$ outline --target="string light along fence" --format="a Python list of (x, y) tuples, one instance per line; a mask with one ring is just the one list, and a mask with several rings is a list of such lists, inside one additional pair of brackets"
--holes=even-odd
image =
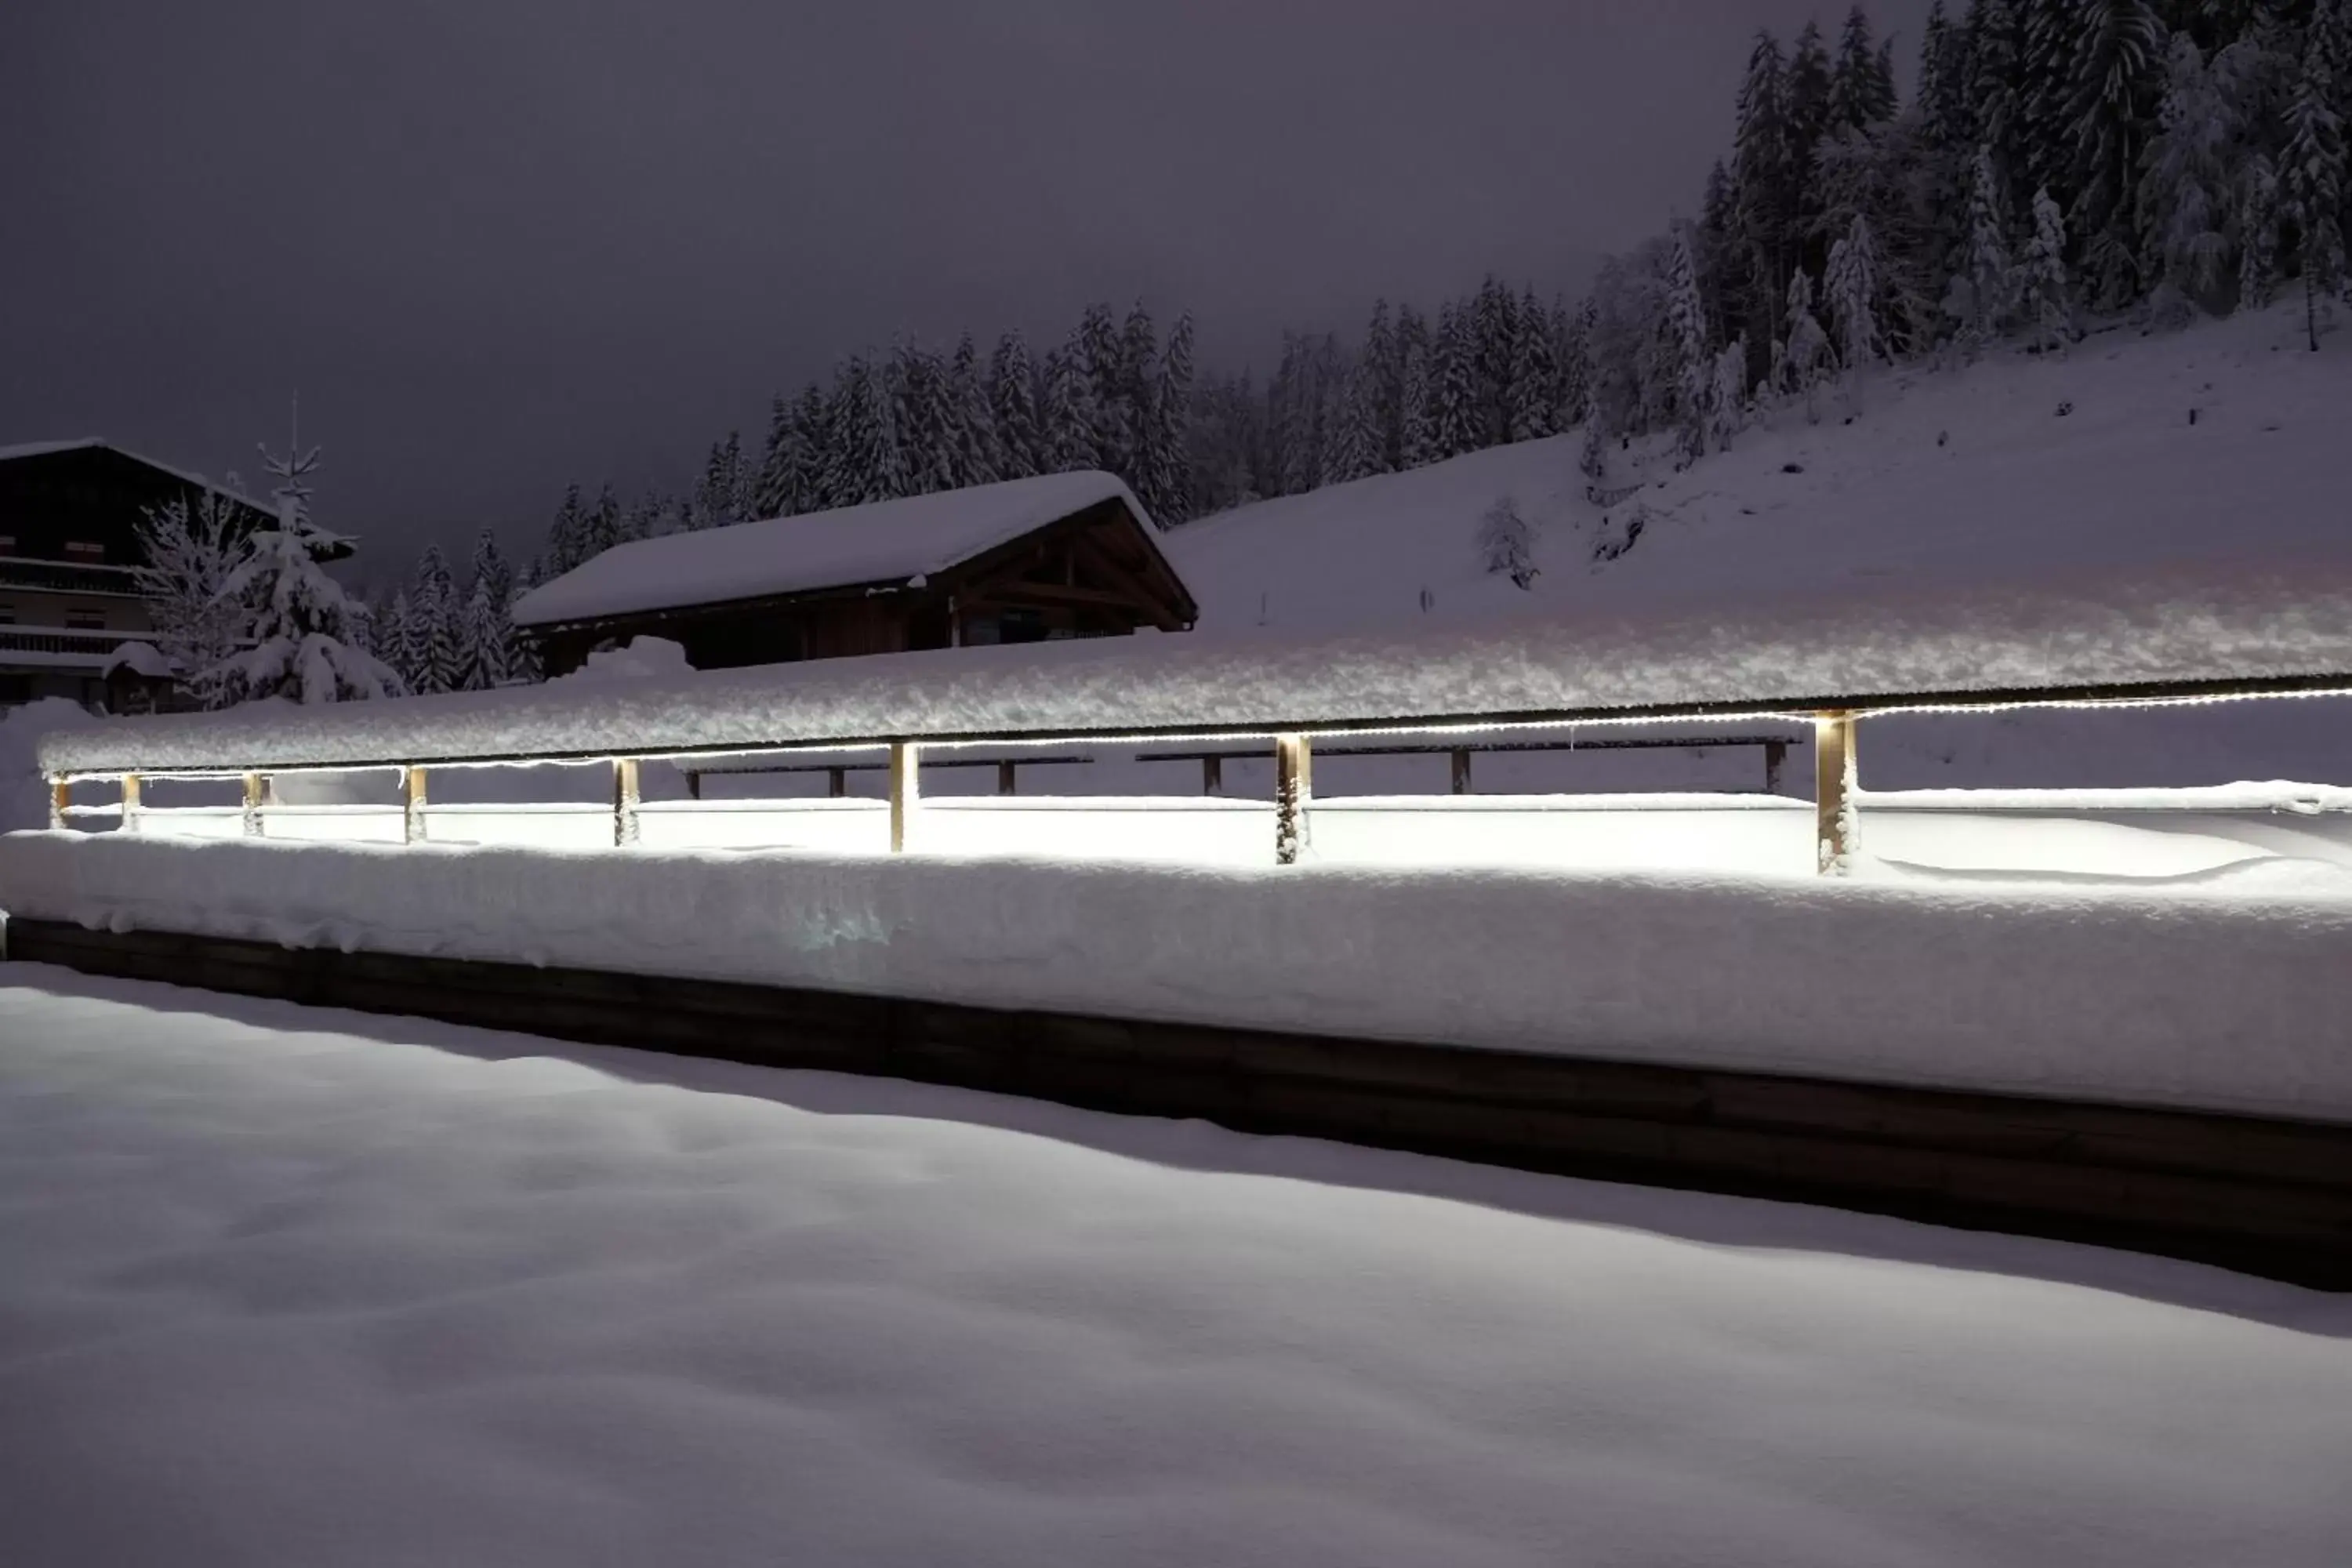
[[(1008, 794), (1022, 765), (1064, 765), (1106, 747), (1136, 747), (1142, 760), (1196, 761), (1214, 794), (1224, 761), (1257, 754), (1275, 764), (1269, 858), (1294, 864), (1312, 840), (1317, 756), (1447, 753), (1454, 794), (1467, 794), (1475, 751), (1715, 746), (1763, 749), (1768, 787), (1778, 786), (1793, 721), (1811, 731), (1817, 864), (1837, 872), (1858, 850), (1859, 732), (1872, 720), (1900, 714), (2129, 708), (2352, 693), (2352, 575), (2300, 569), (2104, 582), (2092, 590), (1989, 591), (1904, 601), (1886, 595), (1678, 621), (1527, 624), (1286, 641), (1167, 637), (992, 647), (728, 670), (613, 685), (573, 684), (399, 701), (150, 717), (44, 738), (54, 826), (112, 812), (129, 832), (173, 819), (148, 795), (159, 780), (236, 780), (242, 832), (265, 837), (279, 820), (386, 809), (291, 803), (275, 786), (294, 774), (388, 771), (398, 779), (401, 841), (432, 837), (434, 779), (448, 770), (590, 764), (609, 773), (609, 799), (542, 809), (609, 817), (598, 841), (635, 846), (649, 814), (742, 811), (749, 802), (700, 800), (702, 778), (721, 771), (824, 771), (836, 796), (853, 769), (887, 772), (887, 848), (909, 851), (927, 769), (992, 768)], [(645, 769), (659, 763), (686, 775), (688, 799), (647, 801)], [(101, 780), (121, 784), (118, 805), (79, 805), (75, 790)]]

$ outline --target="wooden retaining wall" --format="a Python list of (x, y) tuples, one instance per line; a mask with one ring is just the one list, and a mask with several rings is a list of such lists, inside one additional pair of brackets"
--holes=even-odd
[(11, 920), (7, 956), (92, 973), (740, 1062), (870, 1074), (1023, 1095), (1106, 1111), (1206, 1119), (1242, 1131), (1317, 1136), (1547, 1172), (1818, 1203), (1962, 1226), (2071, 1239), (2193, 1259), (2326, 1289), (2352, 1291), (2352, 1126), (1858, 1084), (1832, 1080), (977, 1007), (876, 996), (507, 963), (282, 947), (265, 942), (151, 931), (100, 932), (61, 922)]

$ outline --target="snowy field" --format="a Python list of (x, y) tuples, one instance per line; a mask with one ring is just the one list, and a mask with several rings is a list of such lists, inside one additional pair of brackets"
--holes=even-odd
[(9, 1564), (1562, 1564), (2336, 1568), (2352, 1526), (2352, 1302), (2183, 1264), (1787, 1205), (1576, 1182), (872, 1080), (738, 1068), (15, 968), (0, 997), (0, 1553)]

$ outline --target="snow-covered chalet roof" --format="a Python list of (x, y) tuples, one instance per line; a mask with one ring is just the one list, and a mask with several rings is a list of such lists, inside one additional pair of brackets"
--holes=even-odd
[(1756, 595), (1705, 610), (1629, 612), (1334, 633), (1147, 636), (948, 649), (709, 671), (611, 684), (580, 683), (310, 708), (257, 705), (220, 712), (128, 720), (44, 740), (40, 761), (51, 773), (344, 765), (726, 750), (805, 743), (1274, 732), (1682, 713), (1779, 711), (2159, 689), (2174, 694), (2253, 681), (2352, 688), (2352, 563), (2336, 555), (2232, 569), (2210, 566), (1944, 590), (1845, 587), (1810, 598)]
[(517, 625), (541, 626), (840, 587), (901, 583), (940, 571), (1103, 501), (1117, 498), (1148, 528), (1150, 519), (1126, 485), (1108, 472), (1082, 471), (1037, 477), (820, 512), (631, 542), (612, 549), (521, 597), (513, 609)]

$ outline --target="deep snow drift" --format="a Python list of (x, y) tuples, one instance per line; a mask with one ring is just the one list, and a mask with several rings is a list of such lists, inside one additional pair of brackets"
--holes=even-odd
[(2261, 864), (2139, 887), (2002, 880), (1916, 886), (1821, 878), (1311, 866), (1197, 868), (1138, 864), (802, 853), (580, 853), (21, 834), (0, 838), (0, 885), (12, 914), (90, 925), (745, 981), (955, 1002), (1992, 1090), (2352, 1121), (2352, 898), (2296, 891), (2291, 867)]
[(1589, 1184), (825, 1075), (729, 1068), (16, 969), (0, 1003), (0, 1558), (14, 1563), (499, 1564), (1280, 1565), (1969, 1568), (2336, 1568), (2352, 1530), (2352, 1318), (2343, 1301), (2189, 1265), (1786, 1205)]

